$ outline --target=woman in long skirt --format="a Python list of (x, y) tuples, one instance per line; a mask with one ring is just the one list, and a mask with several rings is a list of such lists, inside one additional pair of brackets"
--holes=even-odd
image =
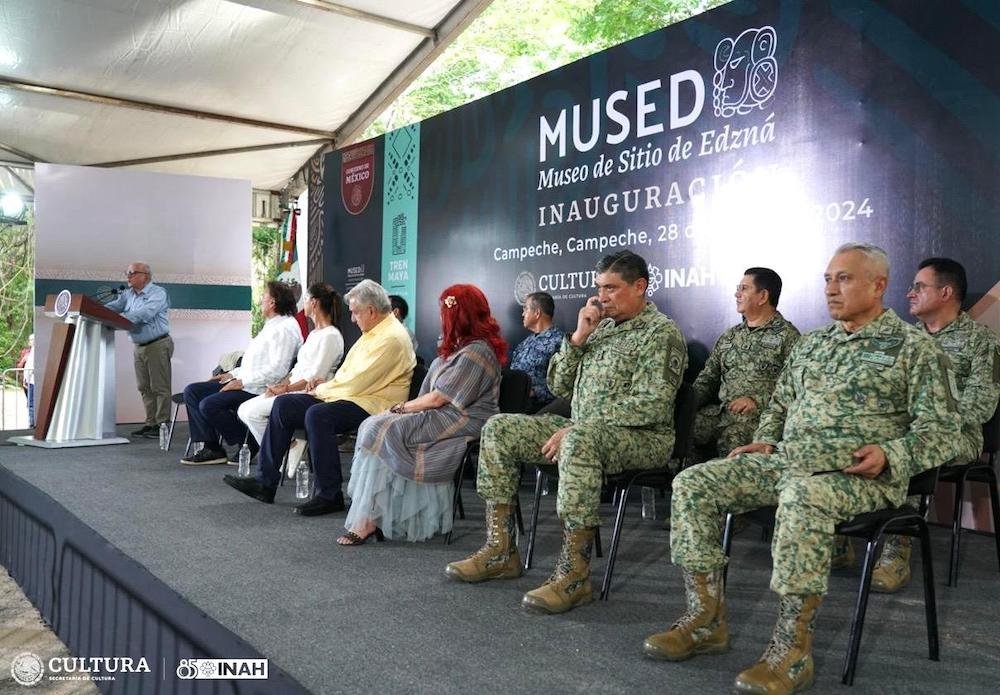
[(440, 295), (442, 341), (417, 398), (393, 406), (388, 412), (366, 419), (359, 430), (348, 490), (352, 504), (346, 520), (347, 532), (338, 539), (340, 545), (361, 545), (370, 537), (420, 541), (450, 530), (452, 521), (453, 478), (469, 442), (477, 439), (487, 419), (497, 413), (501, 367), (506, 361), (507, 346), (483, 292), (474, 285), (460, 284), (447, 287)]

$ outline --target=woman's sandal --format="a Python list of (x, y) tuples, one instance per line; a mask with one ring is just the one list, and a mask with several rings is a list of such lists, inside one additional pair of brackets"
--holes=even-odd
[(345, 546), (357, 546), (365, 544), (368, 539), (374, 536), (377, 542), (382, 542), (386, 539), (381, 529), (377, 527), (373, 532), (363, 537), (352, 531), (348, 531), (337, 539), (338, 545)]

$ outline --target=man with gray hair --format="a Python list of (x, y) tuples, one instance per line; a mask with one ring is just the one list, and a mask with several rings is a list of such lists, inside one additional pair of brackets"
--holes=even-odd
[(365, 279), (345, 294), (352, 320), (362, 330), (362, 335), (349, 351), (332, 380), (316, 385), (307, 393), (283, 395), (276, 397), (263, 438), (256, 477), (225, 476), (226, 483), (246, 495), (267, 503), (272, 503), (280, 480), (280, 464), (290, 447), (296, 429), (305, 428), (316, 482), (313, 499), (295, 508), (303, 516), (314, 516), (344, 511), (341, 464), (337, 444), (338, 435), (354, 431), (370, 415), (385, 411), (393, 404), (406, 400), (415, 363), (415, 357), (408, 333), (392, 313), (390, 301), (384, 289), (372, 280)]
[(774, 633), (760, 661), (739, 674), (734, 685), (739, 692), (780, 694), (804, 691), (813, 683), (812, 634), (817, 611), (827, 587), (835, 525), (858, 514), (898, 506), (904, 501), (910, 477), (951, 460), (960, 448), (959, 419), (946, 358), (931, 339), (912, 328), (882, 304), (890, 271), (883, 250), (867, 244), (847, 244), (837, 249), (824, 274), (826, 302), (834, 324), (808, 333), (793, 347), (750, 444), (735, 448), (729, 456), (683, 470), (674, 481), (671, 511), (672, 561), (682, 567), (688, 609), (667, 631), (647, 637), (643, 649), (649, 657), (673, 661), (728, 651), (729, 641), (722, 577), (726, 560), (719, 543), (719, 527), (726, 512), (738, 514), (767, 505), (777, 505), (771, 588), (781, 598)]
[(171, 394), (171, 360), (174, 348), (169, 332), (168, 312), (170, 303), (167, 293), (161, 286), (152, 283), (151, 267), (145, 262), (132, 262), (125, 273), (128, 288), (119, 293), (117, 297), (106, 304), (107, 308), (120, 313), (134, 325), (129, 336), (134, 345), (134, 368), (137, 385), (145, 410), (145, 422), (141, 428), (132, 432), (133, 436), (157, 438), (160, 424), (168, 422), (170, 418)]

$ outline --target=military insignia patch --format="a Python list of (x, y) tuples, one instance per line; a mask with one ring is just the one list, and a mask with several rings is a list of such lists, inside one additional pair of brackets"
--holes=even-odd
[(766, 347), (773, 348), (779, 347), (781, 344), (781, 337), (778, 335), (767, 335), (761, 338), (761, 344)]
[(672, 372), (676, 374), (680, 373), (681, 369), (681, 359), (680, 355), (676, 352), (672, 352), (669, 358), (668, 363), (669, 368)]
[(871, 340), (871, 344), (877, 351), (884, 352), (893, 348), (900, 346), (903, 342), (902, 338), (894, 337), (888, 337), (886, 338), (874, 338)]

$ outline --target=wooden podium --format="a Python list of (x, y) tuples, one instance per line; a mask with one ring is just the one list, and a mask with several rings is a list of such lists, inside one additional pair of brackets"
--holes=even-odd
[(84, 294), (70, 294), (66, 289), (57, 295), (47, 295), (45, 307), (45, 316), (65, 319), (53, 326), (39, 399), (34, 436), (13, 437), (8, 440), (16, 444), (50, 448), (60, 448), (128, 443), (128, 439), (116, 436), (115, 330), (131, 330), (133, 323)]

